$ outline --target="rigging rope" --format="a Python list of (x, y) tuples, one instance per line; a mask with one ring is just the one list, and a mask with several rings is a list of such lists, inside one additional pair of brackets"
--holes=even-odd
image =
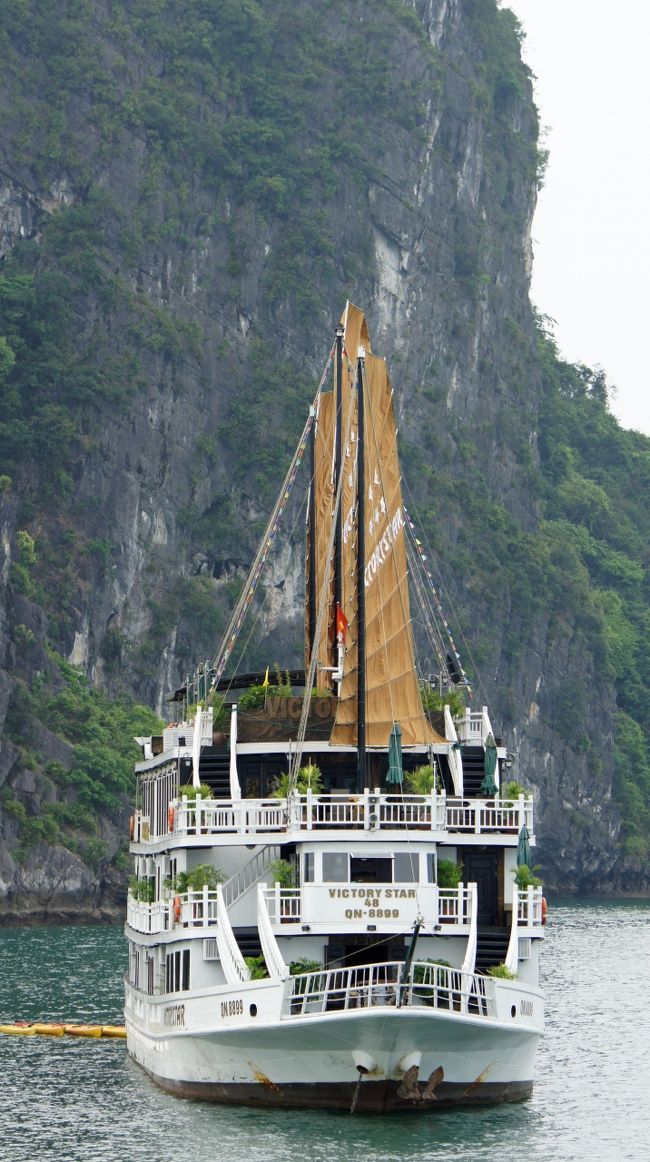
[(317, 401), (331, 364), (334, 349), (332, 345), (317, 391), (301, 436), (261, 542), (252, 564), (245, 584), (237, 602), (213, 663), (214, 673), (212, 681), (215, 688), (223, 675), (227, 663), (231, 655), (261, 577), (278, 529), (280, 520), (286, 506), (301, 463), (303, 458), (310, 432), (315, 419)]

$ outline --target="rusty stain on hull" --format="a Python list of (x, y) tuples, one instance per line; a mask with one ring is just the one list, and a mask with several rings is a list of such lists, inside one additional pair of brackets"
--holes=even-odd
[(282, 1089), (274, 1083), (260, 1070), (251, 1062), (249, 1062), (250, 1067), (253, 1074), (254, 1080), (272, 1092), (280, 1094), (282, 1093)]
[(465, 1098), (481, 1085), (493, 1064), (491, 1061), (472, 1083), (470, 1083), (464, 1091), (461, 1100)]

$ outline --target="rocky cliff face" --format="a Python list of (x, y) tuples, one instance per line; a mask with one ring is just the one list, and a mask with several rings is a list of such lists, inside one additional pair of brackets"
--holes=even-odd
[[(422, 519), (466, 637), (467, 664), (484, 675), (477, 701), (487, 701), (517, 756), (518, 777), (539, 792), (540, 859), (551, 887), (596, 890), (633, 886), (616, 844), (620, 814), (612, 799), (612, 747), (617, 698), (584, 634), (576, 631), (558, 588), (541, 604), (527, 587), (543, 512), (538, 429), (546, 391), (528, 293), (538, 164), (537, 119), (511, 16), (489, 0), (419, 0), (382, 6), (360, 1), (318, 14), (309, 2), (206, 5), (95, 2), (86, 8), (31, 5), (31, 24), (11, 5), (2, 28), (9, 66), (0, 88), (0, 249), (5, 277), (31, 279), (32, 307), (56, 292), (60, 332), (35, 336), (42, 359), (25, 378), (15, 420), (32, 424), (29, 449), (15, 440), (0, 503), (3, 560), (0, 595), (0, 782), (4, 786), (0, 905), (7, 914), (101, 914), (112, 906), (123, 808), (99, 806), (98, 850), (64, 829), (20, 842), (24, 820), (75, 797), (59, 771), (76, 761), (69, 739), (38, 719), (39, 689), (63, 689), (46, 641), (113, 697), (125, 692), (161, 710), (165, 694), (197, 659), (213, 656), (237, 580), (248, 563), (347, 296), (366, 309), (375, 345), (392, 367), (412, 507)], [(276, 566), (286, 582), (261, 611), (267, 639), (250, 661), (294, 661), (300, 634), (301, 566), (297, 550)], [(28, 331), (12, 297), (17, 364), (29, 368)], [(569, 691), (578, 691), (572, 724), (563, 727)]]

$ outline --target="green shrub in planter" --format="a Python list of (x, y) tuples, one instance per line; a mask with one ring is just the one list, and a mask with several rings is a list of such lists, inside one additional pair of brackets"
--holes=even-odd
[(253, 980), (267, 978), (269, 974), (265, 962), (263, 954), (255, 957), (248, 956), (243, 958), (250, 972), (250, 978)]
[(515, 883), (518, 890), (523, 891), (530, 887), (538, 888), (542, 886), (542, 881), (535, 873), (540, 869), (538, 864), (532, 871), (526, 864), (518, 865), (514, 873)]
[(437, 872), (437, 884), (439, 888), (456, 888), (461, 881), (463, 874), (463, 864), (450, 860), (443, 859), (438, 861)]
[(295, 872), (293, 864), (285, 859), (278, 859), (271, 862), (269, 866), (269, 872), (272, 884), (279, 883), (282, 888), (292, 888), (295, 884)]
[(509, 970), (505, 964), (498, 964), (500, 965), (490, 966), (487, 970), (487, 974), (490, 976), (498, 979), (513, 980), (517, 980), (517, 975)]

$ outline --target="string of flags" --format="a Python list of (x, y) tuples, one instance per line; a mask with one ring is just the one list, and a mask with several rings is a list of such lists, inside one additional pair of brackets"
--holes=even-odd
[[(261, 548), (257, 554), (245, 586), (228, 628), (226, 642), (222, 644), (215, 660), (212, 683), (215, 687), (222, 677), (254, 597), (257, 588), (267, 563), (270, 551), (273, 545), (299, 469), (302, 463), (316, 415), (316, 405), (310, 411), (282, 490), (264, 535)], [(331, 368), (334, 351), (334, 345), (330, 352), (318, 386), (316, 397), (317, 401)]]
[(433, 598), (436, 612), (444, 628), (460, 674), (464, 683), (469, 687), (469, 681), (461, 662), (450, 627), (445, 617), (437, 590), (427, 563), (428, 558), (424, 551), (422, 543), (415, 534), (416, 527), (409, 514), (404, 504), (402, 505), (408, 527), (411, 532), (414, 543), (425, 574), (427, 578)]

